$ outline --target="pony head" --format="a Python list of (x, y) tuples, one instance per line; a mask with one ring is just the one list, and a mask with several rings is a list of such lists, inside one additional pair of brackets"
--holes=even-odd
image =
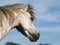
[(34, 41), (33, 42), (38, 40), (40, 35), (40, 34), (36, 27), (34, 26), (33, 21), (35, 17), (34, 17), (32, 9), (30, 5), (26, 5), (25, 8), (20, 9), (19, 16), (20, 14), (19, 22), (19, 26), (16, 26), (17, 30), (30, 39), (30, 41)]

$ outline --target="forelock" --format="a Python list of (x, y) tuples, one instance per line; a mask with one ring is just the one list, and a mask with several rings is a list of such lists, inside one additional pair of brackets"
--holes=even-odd
[(33, 10), (33, 8), (29, 3), (27, 11), (30, 13), (31, 17), (32, 20), (36, 19), (35, 18)]

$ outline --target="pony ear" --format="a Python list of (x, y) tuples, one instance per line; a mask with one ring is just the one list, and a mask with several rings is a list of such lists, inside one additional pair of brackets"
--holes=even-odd
[(25, 7), (21, 9), (22, 11), (26, 12), (28, 9), (28, 5), (25, 6)]

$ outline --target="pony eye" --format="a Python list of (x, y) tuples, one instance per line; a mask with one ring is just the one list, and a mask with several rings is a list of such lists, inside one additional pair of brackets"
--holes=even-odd
[(30, 19), (33, 21), (34, 19), (31, 17)]

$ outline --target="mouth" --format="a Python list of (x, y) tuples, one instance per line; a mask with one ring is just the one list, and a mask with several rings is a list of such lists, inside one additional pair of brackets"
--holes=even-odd
[(30, 41), (34, 42), (38, 40), (40, 36), (40, 34), (39, 33), (35, 33), (31, 34), (30, 32), (26, 31), (25, 30), (26, 35), (30, 40)]

